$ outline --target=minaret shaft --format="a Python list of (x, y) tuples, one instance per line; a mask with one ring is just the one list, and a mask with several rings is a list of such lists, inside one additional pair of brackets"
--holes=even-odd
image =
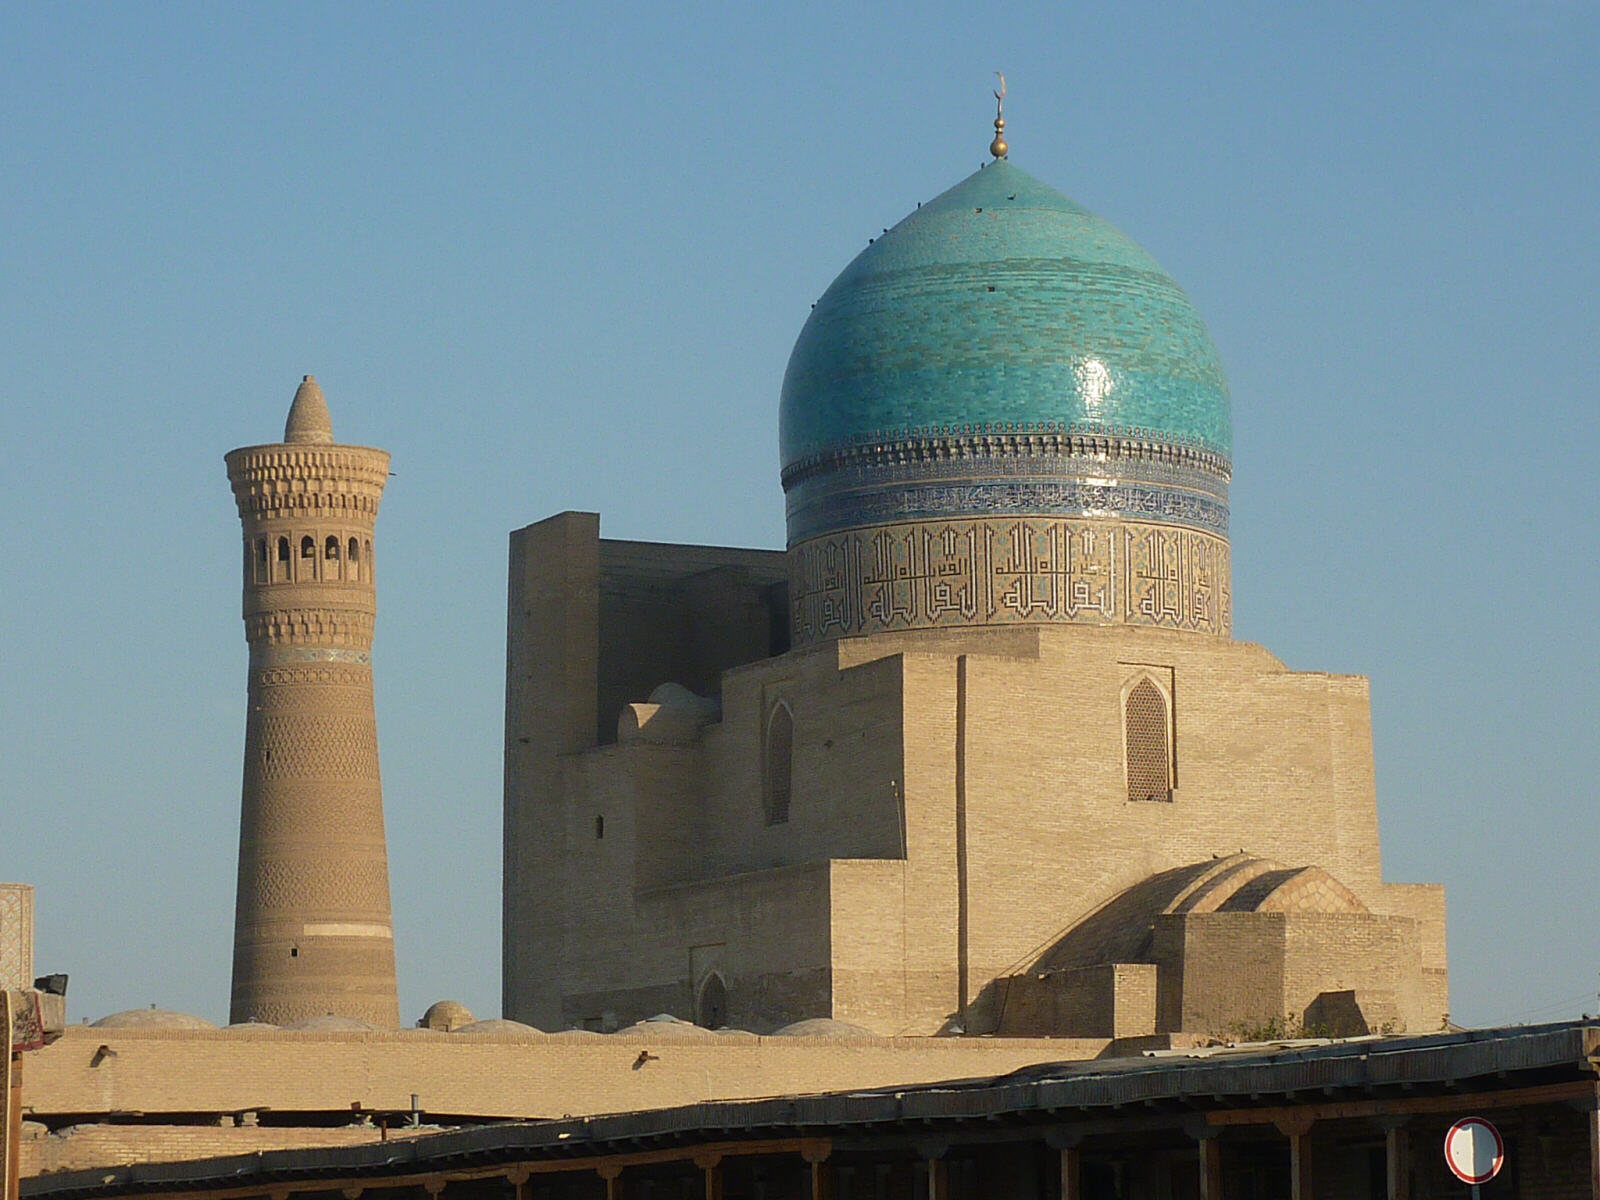
[[(334, 444), (316, 383), (308, 376), (291, 411), (287, 442), (233, 450), (226, 460), (244, 534), (243, 612), (250, 655), (231, 1010), (231, 1020), (283, 1024), (328, 1014), (358, 1018), (389, 1029), (399, 1026), (393, 942), (370, 656), (375, 612), (373, 531), (390, 457), (383, 450)], [(319, 424), (313, 436), (301, 436), (309, 409)]]

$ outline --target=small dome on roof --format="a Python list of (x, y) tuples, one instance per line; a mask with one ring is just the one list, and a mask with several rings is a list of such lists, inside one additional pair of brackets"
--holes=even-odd
[(293, 1031), (338, 1032), (370, 1032), (379, 1031), (377, 1026), (357, 1018), (329, 1014), (321, 1016), (309, 1018), (286, 1025), (282, 1028)]
[(502, 1018), (491, 1018), (472, 1022), (454, 1028), (451, 1032), (468, 1035), (489, 1034), (536, 1035), (540, 1037), (545, 1036), (542, 1031), (533, 1026), (513, 1020)]
[(1350, 889), (1321, 868), (1313, 866), (1291, 867), (1241, 851), (1151, 875), (1108, 900), (1049, 947), (1031, 967), (1032, 971), (1048, 971), (1110, 963), (1153, 962), (1153, 930), (1159, 916), (1231, 912), (1366, 913), (1368, 908)]
[(246, 1032), (261, 1031), (277, 1031), (281, 1027), (268, 1023), (253, 1020), (242, 1022), (236, 1022), (223, 1027), (225, 1031), (242, 1031)]
[(671, 1015), (662, 1013), (618, 1030), (612, 1036), (632, 1038), (708, 1040), (716, 1036), (712, 1031)]
[(165, 1009), (152, 1007), (144, 1009), (132, 1009), (111, 1014), (92, 1023), (92, 1028), (119, 1029), (217, 1029), (215, 1024), (197, 1016)]
[(778, 1029), (770, 1036), (781, 1037), (824, 1038), (876, 1038), (880, 1036), (859, 1025), (830, 1018), (810, 1018), (793, 1022)]
[(467, 1006), (452, 1000), (441, 1000), (430, 1006), (418, 1023), (419, 1028), (449, 1032), (474, 1022), (475, 1018)]

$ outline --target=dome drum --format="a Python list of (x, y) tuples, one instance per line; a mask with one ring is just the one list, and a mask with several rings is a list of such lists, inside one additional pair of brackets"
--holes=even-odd
[(1050, 433), (1029, 435), (1007, 434), (908, 439), (858, 448), (812, 460), (785, 473), (787, 523), (791, 543), (839, 530), (968, 513), (1097, 516), (1163, 521), (1226, 538), (1228, 530), (1228, 470), (1225, 458), (1206, 450), (1122, 437)]

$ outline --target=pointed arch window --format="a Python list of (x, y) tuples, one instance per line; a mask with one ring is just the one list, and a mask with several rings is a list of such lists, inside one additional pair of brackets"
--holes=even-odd
[(1144, 676), (1129, 690), (1124, 701), (1125, 748), (1128, 797), (1130, 801), (1172, 801), (1173, 786), (1170, 707), (1167, 698), (1150, 678)]
[(793, 719), (788, 705), (781, 701), (774, 705), (769, 715), (763, 746), (763, 808), (765, 823), (769, 826), (786, 823), (789, 817), (792, 781)]
[(727, 1024), (727, 987), (720, 973), (714, 971), (702, 982), (696, 1004), (696, 1024), (708, 1029), (721, 1029)]
[(339, 539), (335, 536), (331, 535), (326, 538), (324, 552), (325, 559), (332, 560), (337, 560), (340, 555), (340, 546)]

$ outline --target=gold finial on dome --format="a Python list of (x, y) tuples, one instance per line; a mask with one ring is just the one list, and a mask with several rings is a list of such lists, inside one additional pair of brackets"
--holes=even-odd
[(994, 72), (999, 79), (999, 88), (994, 94), (997, 104), (996, 116), (994, 122), (995, 136), (989, 148), (992, 156), (998, 160), (1007, 157), (1008, 145), (1004, 138), (1005, 121), (1003, 117), (1003, 102), (1006, 92), (1005, 77), (1001, 71)]

